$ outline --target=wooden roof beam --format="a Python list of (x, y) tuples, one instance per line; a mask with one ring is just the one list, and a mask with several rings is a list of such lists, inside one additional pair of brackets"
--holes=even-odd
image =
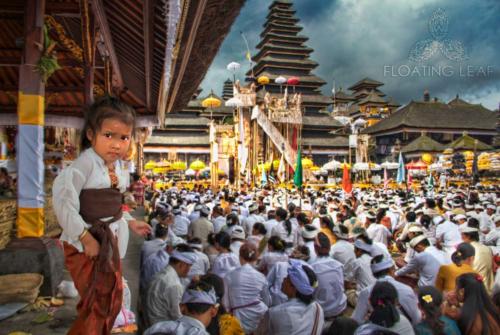
[(145, 58), (144, 62), (145, 70), (145, 80), (146, 102), (146, 107), (148, 111), (152, 109), (151, 103), (152, 97), (151, 77), (152, 75), (153, 53), (152, 47), (153, 45), (154, 31), (153, 27), (154, 21), (154, 16), (155, 0), (145, 0), (143, 7), (143, 21), (144, 43), (144, 52)]
[(113, 43), (111, 32), (108, 23), (104, 7), (102, 0), (90, 0), (91, 6), (101, 34), (103, 38), (111, 63), (113, 71), (113, 86), (119, 88), (119, 89), (123, 88), (124, 84), (120, 69), (118, 60)]

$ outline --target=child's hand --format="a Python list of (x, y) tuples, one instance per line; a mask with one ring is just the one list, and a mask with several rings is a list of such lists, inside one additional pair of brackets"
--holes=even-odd
[(99, 253), (100, 249), (100, 245), (90, 233), (87, 233), (81, 240), (82, 243), (84, 247), (84, 251), (85, 255), (91, 258), (92, 258), (96, 257)]
[(141, 221), (134, 220), (130, 221), (129, 220), (129, 225), (130, 229), (140, 236), (144, 237), (151, 233), (151, 226), (145, 222)]

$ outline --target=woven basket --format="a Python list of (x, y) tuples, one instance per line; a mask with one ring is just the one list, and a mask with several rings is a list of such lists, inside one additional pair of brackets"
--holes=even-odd
[(13, 274), (0, 276), (0, 305), (13, 302), (21, 302), (34, 303), (39, 294), (39, 289), (43, 283), (43, 276), (35, 273), (27, 273), (23, 274)]
[(4, 200), (0, 201), (0, 250), (5, 248), (9, 242), (11, 238), (15, 223), (16, 217), (16, 199), (12, 200)]

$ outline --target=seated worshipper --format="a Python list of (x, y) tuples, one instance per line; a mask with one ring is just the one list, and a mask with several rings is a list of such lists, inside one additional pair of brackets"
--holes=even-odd
[(267, 232), (266, 233), (266, 237), (269, 238), (271, 237), (272, 230), (278, 223), (278, 221), (276, 219), (276, 211), (274, 210), (269, 210), (267, 214), (267, 221), (264, 222), (265, 227)]
[(173, 232), (179, 237), (186, 239), (188, 234), (188, 230), (190, 223), (189, 219), (183, 215), (182, 216), (182, 211), (180, 207), (178, 206), (173, 209), (173, 214), (175, 215), (174, 222), (172, 228)]
[(451, 259), (451, 255), (454, 251), (457, 245), (461, 243), (462, 241), (458, 225), (449, 220), (445, 220), (442, 216), (437, 216), (432, 220), (436, 226), (436, 234), (435, 236), (438, 246), (441, 246), (441, 248), (447, 255), (449, 259)]
[(442, 265), (439, 269), (436, 279), (435, 286), (438, 290), (444, 293), (455, 290), (456, 278), (462, 274), (467, 273), (478, 273), (471, 267), (474, 261), (475, 251), (474, 247), (468, 243), (462, 243), (457, 246), (456, 250), (451, 256), (453, 263), (448, 265)]
[[(373, 245), (366, 242), (362, 239), (358, 237), (354, 242), (354, 250), (356, 257), (351, 268), (352, 268), (351, 276), (347, 278), (345, 284), (348, 301), (351, 306), (355, 307), (360, 292), (367, 287), (375, 283), (375, 278), (372, 273), (370, 268), (372, 257)], [(367, 241), (370, 242), (372, 241), (366, 236)]]
[(226, 226), (221, 229), (221, 231), (226, 233), (230, 235), (235, 228), (240, 227), (239, 222), (240, 222), (237, 213), (230, 213), (226, 218)]
[(328, 237), (330, 241), (331, 245), (334, 245), (336, 241), (336, 238), (333, 232), (334, 226), (333, 222), (329, 216), (325, 215), (326, 216), (321, 216), (320, 221), (320, 231), (328, 236)]
[(200, 278), (200, 280), (213, 286), (217, 297), (217, 302), (220, 304), (217, 315), (213, 318), (211, 322), (207, 327), (207, 332), (211, 335), (217, 335), (221, 334), (226, 335), (244, 335), (244, 332), (242, 328), (239, 320), (233, 315), (227, 312), (223, 305), (221, 303), (225, 293), (225, 285), (223, 279), (214, 274), (206, 274)]
[(332, 257), (336, 260), (343, 264), (344, 268), (344, 276), (350, 277), (352, 272), (351, 268), (352, 264), (356, 257), (354, 253), (354, 246), (349, 241), (348, 228), (341, 224), (339, 224), (334, 227), (333, 231), (336, 238), (336, 242), (331, 246), (330, 255)]
[(298, 237), (298, 224), (294, 222), (297, 219), (293, 218), (295, 220), (288, 219), (288, 213), (285, 209), (280, 207), (276, 212), (279, 223), (274, 227), (272, 231), (271, 236), (279, 236), (284, 242), (288, 254), (292, 251), (294, 246), (297, 245)]
[(186, 278), (192, 265), (196, 260), (196, 256), (190, 247), (184, 244), (177, 246), (170, 256), (169, 265), (154, 276), (149, 286), (144, 304), (144, 313), (146, 326), (149, 327), (158, 322), (163, 321), (171, 321), (176, 320), (181, 316), (181, 312), (179, 308), (179, 304), (181, 300), (184, 289), (181, 283), (181, 278)]
[(168, 234), (169, 230), (168, 228), (173, 222), (173, 217), (171, 214), (171, 207), (165, 204), (161, 204), (161, 205), (157, 207), (156, 213), (157, 221), (154, 228), (154, 239), (144, 241), (144, 242), (141, 248), (141, 264), (151, 255), (155, 253), (160, 249), (164, 249), (167, 244)]
[(247, 237), (247, 241), (253, 243), (257, 248), (259, 254), (259, 258), (266, 248), (268, 238), (266, 237), (267, 233), (265, 226), (263, 223), (258, 222), (254, 224), (252, 231), (252, 235)]
[(214, 288), (205, 282), (201, 281), (190, 285), (183, 294), (179, 304), (184, 314), (175, 320), (157, 322), (145, 331), (144, 335), (164, 335), (168, 334), (177, 335), (210, 335), (205, 329), (210, 323), (213, 318), (217, 315), (219, 306)]
[(466, 273), (461, 275), (457, 278), (455, 291), (451, 294), (448, 294), (444, 306), (444, 314), (455, 320), (462, 334), (467, 335), (485, 334), (487, 335), (500, 334), (500, 312), (493, 303), (485, 288), (483, 280), (480, 275), (472, 273)]
[(483, 277), (484, 285), (487, 291), (490, 293), (493, 287), (494, 282), (493, 261), (493, 255), (491, 249), (484, 245), (479, 242), (479, 231), (478, 227), (470, 227), (470, 222), (466, 225), (462, 225), (460, 229), (463, 241), (469, 243), (473, 246), (475, 250), (475, 254), (473, 266), (473, 269)]
[(413, 335), (414, 331), (410, 321), (398, 310), (398, 292), (392, 283), (384, 281), (379, 281), (374, 285), (369, 298), (369, 302), (372, 309), (368, 319), (368, 322), (361, 325), (356, 329), (355, 335), (372, 334), (376, 334), (382, 331), (390, 331), (396, 334)]
[(216, 234), (214, 233), (210, 233), (207, 239), (207, 245), (203, 250), (203, 251), (208, 257), (210, 263), (210, 267), (211, 269), (216, 258), (219, 253), (215, 245), (215, 238)]
[[(380, 215), (377, 215), (376, 221), (375, 223), (371, 223), (366, 229), (366, 231), (369, 237), (375, 242), (379, 242), (384, 244), (387, 246), (390, 239), (391, 239), (392, 235), (391, 230), (390, 232), (389, 228), (382, 224), (382, 220), (386, 217), (380, 217)], [(390, 223), (390, 218), (389, 220), (389, 225)]]
[(415, 326), (415, 335), (432, 335), (436, 334), (451, 335), (462, 335), (455, 321), (443, 315), (441, 307), (443, 302), (443, 297), (441, 292), (432, 286), (419, 287), (418, 294), (418, 307), (422, 314), (422, 321)]
[(215, 246), (219, 253), (215, 259), (213, 265), (210, 272), (215, 274), (222, 278), (224, 278), (227, 273), (236, 268), (240, 266), (239, 257), (235, 253), (231, 252), (230, 248), (231, 240), (229, 235), (225, 232), (221, 232), (215, 235)]
[[(376, 283), (383, 282), (389, 282), (395, 287), (398, 293), (398, 298), (402, 313), (414, 324), (418, 324), (420, 321), (420, 312), (414, 307), (417, 306), (417, 298), (412, 288), (394, 279), (394, 263), (392, 259), (388, 259), (381, 255), (373, 257), (371, 264), (371, 269), (373, 274), (376, 279)], [(369, 300), (370, 295), (374, 286), (371, 285), (360, 291), (357, 304), (352, 315), (352, 318), (359, 322), (363, 322), (365, 318), (368, 314)]]
[(258, 213), (259, 208), (257, 203), (252, 203), (248, 208), (250, 213), (248, 217), (246, 217), (242, 223), (242, 225), (245, 231), (246, 235), (251, 235), (253, 227), (254, 224), (258, 222), (263, 223), (265, 222), (264, 218), (260, 215)]
[(495, 225), (495, 228), (490, 231), (484, 238), (484, 243), (491, 248), (492, 252), (493, 252), (494, 256), (496, 256), (500, 255), (500, 214), (496, 215), (493, 215), (491, 220), (492, 220)]
[(214, 228), (212, 222), (207, 219), (210, 214), (210, 210), (206, 205), (202, 205), (200, 209), (200, 214), (199, 218), (193, 221), (190, 225), (188, 231), (188, 236), (191, 238), (199, 238), (202, 242), (203, 246), (207, 244), (207, 238), (210, 233), (214, 232)]
[(210, 267), (209, 257), (202, 251), (203, 246), (202, 245), (201, 240), (197, 238), (193, 238), (188, 241), (188, 245), (193, 249), (193, 251), (196, 255), (196, 262), (192, 265), (190, 270), (188, 274), (188, 278), (192, 280), (192, 278), (197, 279), (207, 273)]
[(245, 233), (243, 228), (239, 226), (233, 229), (230, 235), (231, 239), (231, 242), (230, 249), (235, 255), (239, 255), (239, 250), (242, 244), (244, 243), (245, 239)]
[(420, 287), (434, 285), (440, 266), (446, 264), (445, 262), (444, 255), (440, 255), (438, 250), (431, 249), (430, 243), (426, 236), (420, 235), (410, 241), (410, 247), (414, 249), (418, 254), (407, 264), (402, 268), (396, 271), (395, 275), (399, 277), (414, 273), (418, 273), (418, 286)]
[(241, 247), (239, 251), (240, 252), (239, 259), (241, 266), (227, 273), (224, 280), (227, 291), (224, 297), (224, 305), (230, 313), (238, 318), (245, 333), (250, 334), (256, 330), (262, 318), (265, 314), (271, 301), (265, 276), (253, 268), (257, 258), (257, 249), (255, 245), (246, 241)]
[(317, 256), (316, 260), (310, 264), (316, 275), (318, 282), (318, 286), (314, 295), (315, 299), (323, 308), (325, 320), (331, 320), (339, 315), (345, 310), (347, 303), (347, 298), (344, 291), (344, 280), (343, 265), (338, 261), (329, 257), (330, 247), (330, 243), (328, 237), (322, 233), (318, 233), (315, 239), (315, 248)]
[(223, 210), (221, 206), (217, 205), (213, 208), (212, 213), (212, 221), (215, 233), (219, 233), (226, 224), (226, 218), (223, 214)]
[(288, 265), (289, 265), (288, 261), (281, 261), (274, 264), (269, 270), (266, 278), (268, 283), (268, 287), (271, 299), (271, 302), (270, 306), (275, 306), (283, 303), (288, 301), (288, 297), (281, 290), (284, 279), (288, 276)]
[(277, 262), (288, 262), (288, 256), (285, 251), (285, 245), (283, 241), (277, 236), (272, 236), (267, 243), (267, 251), (262, 255), (257, 268), (264, 274), (267, 274), (271, 269)]
[(258, 334), (289, 335), (301, 335), (305, 334), (320, 335), (324, 325), (324, 316), (322, 308), (314, 299), (315, 288), (318, 284), (316, 276), (313, 269), (306, 263), (298, 260), (290, 260), (287, 272), (287, 276), (284, 280), (282, 286), (282, 290), (289, 300), (279, 305), (271, 307), (261, 325), (262, 329), (259, 328)]
[(304, 245), (309, 248), (310, 252), (310, 256), (308, 262), (310, 264), (311, 264), (315, 261), (317, 257), (315, 249), (315, 241), (317, 234), (318, 236), (319, 229), (312, 225), (308, 224), (305, 224), (301, 229), (302, 240), (304, 241)]
[(403, 267), (405, 263), (409, 263), (415, 256), (416, 252), (410, 245), (410, 241), (416, 237), (422, 235), (427, 236), (425, 233), (424, 227), (419, 225), (414, 225), (408, 229), (405, 239), (401, 239), (397, 244), (398, 249), (401, 253), (405, 253), (405, 257), (400, 257), (396, 260), (396, 264), (401, 267)]

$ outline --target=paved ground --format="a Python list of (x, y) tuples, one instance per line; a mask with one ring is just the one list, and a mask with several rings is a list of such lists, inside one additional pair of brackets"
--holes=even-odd
[[(35, 335), (61, 335), (66, 333), (76, 316), (76, 305), (79, 299), (65, 299), (65, 305), (55, 310), (53, 319), (41, 324), (34, 323), (33, 320), (46, 312), (34, 312), (20, 313), (0, 322), (0, 335), (6, 335), (15, 331), (20, 331)], [(126, 257), (123, 262), (124, 275), (128, 282), (132, 293), (132, 310), (136, 312), (139, 278), (139, 270), (140, 250), (143, 240), (141, 237), (131, 233)], [(137, 218), (142, 220), (144, 213), (142, 209), (132, 213)], [(65, 272), (65, 277), (69, 278), (69, 274)]]

